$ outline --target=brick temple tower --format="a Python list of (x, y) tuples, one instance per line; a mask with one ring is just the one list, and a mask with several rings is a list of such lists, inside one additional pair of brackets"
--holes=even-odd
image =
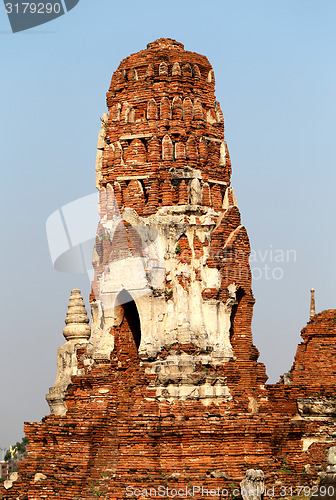
[[(107, 98), (108, 112), (103, 118), (98, 147), (97, 166), (97, 186), (100, 192), (100, 220), (93, 260), (95, 271), (91, 301), (93, 315), (90, 353), (95, 360), (109, 359), (116, 340), (126, 328), (130, 329), (141, 360), (148, 363), (147, 370), (155, 374), (155, 397), (210, 400), (214, 397), (227, 400), (232, 397), (224, 377), (204, 377), (202, 384), (194, 372), (210, 363), (215, 366), (237, 359), (246, 367), (257, 360), (257, 350), (252, 346), (251, 329), (253, 300), (249, 262), (250, 248), (247, 233), (242, 225), (233, 190), (230, 185), (231, 163), (224, 135), (223, 115), (214, 93), (214, 72), (206, 57), (185, 51), (182, 44), (170, 39), (161, 39), (148, 45), (146, 50), (126, 58), (113, 75)], [(261, 365), (258, 374), (246, 382), (252, 392), (267, 380)], [(162, 360), (163, 349), (167, 353)]]
[(103, 115), (99, 134), (95, 181), (100, 195), (99, 209), (100, 217), (93, 256), (94, 275), (90, 300), (92, 312), (91, 329), (79, 289), (72, 291), (64, 332), (66, 342), (58, 351), (58, 378), (46, 397), (52, 412), (40, 422), (26, 424), (25, 431), (29, 439), (29, 456), (21, 465), (19, 476), (6, 483), (2, 498), (34, 499), (38, 498), (79, 500), (103, 497), (110, 499), (146, 497), (145, 491), (162, 487), (180, 489), (190, 485), (216, 489), (237, 485), (247, 469), (263, 469), (271, 485), (277, 485), (276, 498), (283, 480), (288, 485), (315, 485), (329, 447), (336, 442), (335, 426), (336, 404), (334, 400), (335, 383), (336, 311), (314, 314), (302, 334), (303, 338), (292, 369), (278, 384), (266, 386), (265, 366), (257, 361), (259, 354), (252, 341), (251, 324), (254, 301), (249, 263), (250, 245), (230, 182), (231, 162), (224, 134), (223, 115), (214, 93), (214, 72), (206, 57), (185, 50), (182, 44), (170, 39), (158, 39), (142, 51), (123, 60), (113, 75), (107, 98), (108, 113)]

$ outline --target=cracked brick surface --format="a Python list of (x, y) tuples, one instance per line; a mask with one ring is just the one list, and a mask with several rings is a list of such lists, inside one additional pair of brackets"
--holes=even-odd
[[(100, 216), (94, 256), (95, 273), (90, 300), (93, 311), (91, 344), (77, 349), (76, 371), (65, 395), (66, 415), (47, 415), (40, 423), (25, 423), (25, 432), (29, 440), (28, 457), (21, 464), (18, 480), (8, 490), (2, 489), (3, 499), (129, 499), (126, 488), (157, 489), (160, 485), (177, 488), (199, 485), (210, 488), (237, 486), (247, 469), (262, 469), (266, 475), (266, 486), (312, 485), (318, 483), (319, 473), (326, 464), (326, 450), (336, 442), (335, 363), (336, 311), (325, 311), (313, 317), (302, 331), (303, 342), (299, 345), (292, 369), (278, 384), (268, 385), (264, 364), (258, 362), (259, 352), (253, 344), (251, 326), (254, 301), (249, 263), (250, 245), (230, 183), (231, 163), (224, 135), (223, 115), (214, 93), (214, 72), (206, 57), (185, 50), (182, 44), (170, 39), (161, 39), (147, 45), (147, 49), (127, 57), (113, 74), (107, 97), (108, 113), (104, 119), (99, 137), (96, 169)], [(113, 279), (108, 267), (126, 257), (144, 259), (144, 246), (137, 228), (154, 222), (165, 243), (163, 285), (152, 290), (143, 306), (136, 301), (120, 302), (110, 324), (99, 314), (98, 301), (104, 282)], [(201, 324), (200, 307), (207, 311), (223, 308), (222, 320), (229, 322), (222, 339), (226, 344), (225, 355), (216, 341), (216, 333)], [(189, 316), (169, 331), (169, 320), (182, 317), (192, 298), (196, 294), (199, 306), (189, 310)], [(93, 338), (113, 339), (100, 357)], [(158, 303), (159, 314), (145, 324), (143, 316)], [(117, 215), (121, 217), (111, 237), (111, 223)], [(36, 473), (44, 474), (45, 478), (36, 481)]]

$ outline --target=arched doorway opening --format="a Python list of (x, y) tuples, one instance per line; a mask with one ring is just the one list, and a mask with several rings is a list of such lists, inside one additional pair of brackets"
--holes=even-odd
[(123, 340), (128, 343), (132, 344), (132, 341), (135, 345), (138, 352), (141, 340), (141, 332), (140, 319), (137, 307), (131, 295), (124, 288), (118, 295), (116, 301), (116, 306), (122, 307), (123, 313), (123, 318), (121, 326), (121, 331), (123, 334)]
[(236, 303), (233, 305), (231, 313), (230, 337), (230, 342), (233, 348), (232, 342), (233, 343), (235, 339), (235, 334), (241, 325), (242, 324), (238, 324), (239, 320), (239, 317), (237, 321), (236, 315), (241, 302), (242, 298), (245, 294), (245, 292), (240, 286), (236, 292)]

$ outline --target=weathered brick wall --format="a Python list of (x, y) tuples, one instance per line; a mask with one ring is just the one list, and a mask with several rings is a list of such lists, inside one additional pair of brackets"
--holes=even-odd
[[(58, 499), (128, 498), (125, 488), (187, 487), (201, 485), (205, 488), (228, 488), (230, 496), (248, 468), (262, 469), (266, 474), (266, 487), (276, 486), (275, 497), (280, 498), (279, 486), (312, 485), (318, 481), (318, 473), (325, 465), (325, 452), (336, 440), (334, 430), (336, 412), (333, 403), (336, 370), (335, 355), (335, 311), (326, 311), (314, 317), (302, 331), (303, 343), (299, 346), (291, 373), (278, 384), (268, 385), (264, 365), (258, 362), (259, 353), (252, 340), (251, 325), (254, 301), (249, 263), (250, 246), (230, 183), (231, 163), (224, 137), (223, 115), (214, 94), (214, 73), (206, 57), (184, 50), (183, 45), (172, 40), (161, 39), (148, 45), (147, 49), (124, 59), (114, 74), (107, 96), (108, 115), (104, 116), (98, 142), (97, 165), (97, 186), (100, 192), (100, 217), (93, 260), (95, 274), (90, 300), (93, 312), (91, 342), (77, 349), (77, 375), (73, 376), (64, 401), (67, 411), (64, 416), (51, 414), (38, 423), (25, 424), (25, 432), (30, 441), (28, 458), (22, 463), (18, 480), (3, 494), (5, 499)], [(162, 260), (163, 282), (159, 287), (148, 286), (147, 296), (125, 299), (126, 290), (106, 291), (104, 287), (132, 272), (126, 269), (118, 276), (118, 267), (127, 259), (145, 259), (147, 242), (142, 236), (145, 227), (156, 230), (164, 250)], [(214, 323), (205, 323), (218, 310), (217, 332), (210, 331)]]
[(319, 396), (328, 395), (335, 396), (336, 380), (336, 365), (333, 361), (336, 357), (336, 310), (327, 310), (314, 316), (303, 329), (301, 334), (303, 341), (298, 347), (291, 373), (291, 379), (293, 384), (301, 387), (304, 392), (302, 395), (313, 396)]
[[(291, 393), (281, 394), (281, 389), (274, 391), (277, 397), (287, 401), (287, 407), (276, 406), (268, 402), (261, 403), (257, 409), (247, 403), (247, 398), (243, 397), (244, 383), (234, 378), (229, 365), (225, 371), (230, 387), (236, 387), (233, 400), (226, 404), (205, 406), (200, 402), (177, 401), (173, 403), (146, 400), (149, 382), (138, 357), (130, 329), (125, 325), (119, 332), (111, 364), (96, 365), (86, 374), (74, 378), (66, 399), (68, 410), (66, 417), (47, 416), (41, 424), (27, 424), (25, 429), (30, 441), (29, 458), (22, 464), (18, 483), (5, 498), (13, 498), (20, 493), (20, 498), (95, 498), (96, 492), (105, 492), (108, 498), (126, 498), (126, 487), (154, 488), (164, 484), (171, 488), (202, 484), (212, 488), (232, 488), (232, 483), (237, 485), (247, 468), (262, 468), (267, 475), (266, 484), (306, 485), (313, 484), (317, 477), (316, 472), (325, 461), (325, 453), (329, 446), (325, 443), (313, 443), (306, 454), (302, 452), (302, 436), (308, 433), (316, 436), (327, 421), (309, 422), (292, 418), (297, 409), (289, 403)], [(302, 470), (307, 463), (318, 468), (313, 474), (303, 474)], [(35, 472), (42, 472), (48, 478), (34, 484)], [(238, 365), (236, 369), (239, 374), (243, 373)]]

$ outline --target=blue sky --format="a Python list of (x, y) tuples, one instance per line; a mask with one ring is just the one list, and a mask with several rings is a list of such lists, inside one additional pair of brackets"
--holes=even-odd
[[(216, 1), (124, 2), (80, 0), (79, 4), (67, 14), (43, 26), (12, 35), (4, 7), (0, 5), (1, 116), (0, 131), (2, 277), (1, 298), (1, 371), (0, 448), (22, 438), (24, 421), (36, 421), (49, 412), (44, 397), (56, 377), (56, 350), (64, 341), (62, 333), (70, 289), (80, 287), (88, 307), (89, 281), (85, 275), (65, 274), (53, 270), (49, 254), (45, 225), (50, 214), (65, 204), (95, 191), (95, 157), (100, 118), (105, 111), (105, 95), (113, 72), (123, 58), (146, 47), (147, 43), (161, 37), (171, 37), (185, 44), (185, 49), (206, 55), (214, 67), (216, 79), (216, 95), (224, 112), (226, 135), (233, 167), (232, 181), (241, 213), (257, 258), (251, 265), (255, 270), (253, 289), (256, 300), (253, 324), (254, 340), (272, 382), (291, 367), (301, 330), (309, 318), (309, 289), (316, 288), (317, 311), (335, 307), (335, 181), (335, 130), (336, 102), (335, 27), (336, 5), (334, 1), (286, 0)], [(272, 262), (276, 251), (294, 250), (288, 262)]]

